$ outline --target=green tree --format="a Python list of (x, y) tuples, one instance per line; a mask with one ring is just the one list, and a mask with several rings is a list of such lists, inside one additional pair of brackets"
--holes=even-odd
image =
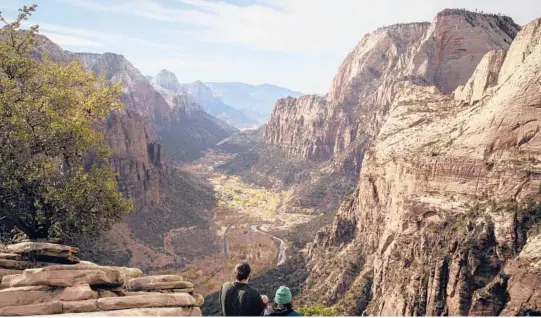
[(35, 10), (37, 5), (21, 8), (15, 21), (8, 23), (0, 12), (0, 20), (4, 25), (0, 32), (0, 223), (24, 232), (29, 239), (49, 238), (74, 239), (83, 233), (96, 233), (106, 229), (120, 219), (123, 214), (131, 210), (131, 202), (125, 200), (118, 190), (114, 172), (106, 163), (111, 150), (103, 144), (103, 134), (92, 129), (93, 124), (104, 119), (109, 112), (122, 107), (120, 100), (120, 85), (115, 85), (102, 78), (96, 78), (92, 72), (84, 71), (78, 61), (63, 65), (50, 61), (47, 56), (38, 61), (33, 55), (36, 49), (38, 26), (33, 26), (26, 30), (20, 30), (21, 25)]
[(337, 312), (332, 308), (323, 306), (324, 305), (310, 305), (312, 306), (300, 307), (297, 310), (301, 315), (306, 316), (338, 316)]

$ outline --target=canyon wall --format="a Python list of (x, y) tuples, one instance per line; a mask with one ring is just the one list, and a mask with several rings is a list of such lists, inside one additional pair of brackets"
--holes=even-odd
[[(536, 301), (541, 253), (539, 239), (541, 167), (539, 130), (541, 91), (541, 20), (535, 20), (521, 30), (507, 17), (478, 14), (457, 10), (446, 10), (438, 15), (422, 36), (398, 59), (402, 62), (389, 91), (382, 122), (365, 154), (356, 191), (342, 204), (332, 225), (320, 231), (306, 252), (311, 273), (303, 286), (301, 302), (334, 305), (347, 314), (390, 315), (499, 315), (538, 314), (541, 309)], [(347, 100), (350, 93), (332, 93), (335, 98)]]
[[(341, 65), (326, 96), (320, 97), (315, 95), (283, 99), (277, 103), (267, 126), (265, 138), (266, 143), (315, 162), (333, 160), (339, 163), (349, 161), (340, 157), (355, 147), (359, 147), (364, 151), (353, 151), (362, 156), (367, 147), (379, 132), (386, 118), (389, 106), (400, 88), (397, 84), (408, 81), (421, 85), (436, 86), (442, 93), (448, 93), (468, 80), (479, 62), (488, 51), (508, 48), (519, 27), (506, 17), (476, 14), (452, 10), (440, 12), (432, 23), (416, 23), (395, 25), (381, 28), (372, 33), (365, 35)], [(355, 172), (360, 171), (360, 163)]]
[[(113, 151), (108, 161), (116, 173), (119, 190), (134, 203), (134, 209), (109, 232), (98, 237), (86, 237), (71, 243), (81, 245), (83, 257), (111, 265), (133, 265), (145, 269), (181, 266), (190, 260), (191, 252), (180, 247), (166, 248), (167, 242), (175, 238), (180, 229), (192, 229), (182, 234), (190, 236), (192, 232), (206, 233), (209, 229), (214, 201), (211, 189), (177, 169), (171, 159), (186, 160), (187, 156), (174, 156), (178, 154), (189, 154), (194, 158), (220, 140), (230, 135), (234, 130), (206, 113), (194, 101), (176, 98), (171, 105), (132, 64), (121, 55), (112, 53), (97, 54), (91, 53), (72, 53), (64, 50), (43, 36), (38, 36), (39, 44), (34, 53), (38, 59), (47, 54), (51, 60), (65, 64), (77, 58), (84, 67), (115, 82), (122, 82), (122, 97), (125, 109), (111, 113), (104, 121), (96, 124), (96, 129), (104, 132), (104, 141)], [(202, 234), (199, 244), (208, 248), (209, 252), (213, 250), (214, 242), (208, 240), (209, 236)], [(175, 142), (168, 142), (167, 137)]]

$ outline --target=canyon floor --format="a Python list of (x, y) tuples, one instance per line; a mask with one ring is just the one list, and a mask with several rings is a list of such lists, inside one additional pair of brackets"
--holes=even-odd
[[(210, 184), (215, 193), (216, 203), (210, 233), (216, 243), (220, 248), (202, 258), (185, 265), (181, 275), (197, 284), (199, 291), (205, 296), (218, 291), (222, 283), (232, 279), (232, 270), (235, 264), (242, 260), (247, 260), (252, 266), (254, 275), (273, 268), (284, 263), (288, 257), (288, 239), (279, 236), (294, 230), (299, 225), (305, 224), (316, 218), (317, 214), (310, 210), (292, 209), (289, 204), (292, 197), (291, 191), (266, 188), (244, 182), (240, 177), (223, 173), (217, 167), (231, 159), (233, 155), (211, 151), (199, 160), (178, 167), (182, 172), (191, 174)], [(164, 249), (171, 254), (183, 247), (174, 246), (175, 242), (182, 242), (181, 238), (191, 229), (182, 228), (168, 232), (164, 241)], [(159, 273), (179, 273), (177, 269), (159, 271)]]

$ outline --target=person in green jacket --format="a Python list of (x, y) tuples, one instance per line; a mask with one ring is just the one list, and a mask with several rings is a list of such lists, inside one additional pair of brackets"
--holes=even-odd
[(219, 297), (223, 316), (261, 316), (266, 306), (263, 301), (261, 296), (255, 289), (248, 285), (251, 271), (250, 265), (244, 261), (243, 263), (237, 264), (235, 268), (235, 275), (236, 281), (224, 283), (219, 293)]

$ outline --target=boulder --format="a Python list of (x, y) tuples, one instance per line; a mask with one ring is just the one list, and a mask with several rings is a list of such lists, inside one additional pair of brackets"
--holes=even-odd
[(23, 257), (41, 261), (48, 261), (64, 263), (77, 263), (80, 261), (76, 256), (79, 251), (78, 248), (58, 244), (37, 242), (22, 242), (22, 243), (7, 245), (7, 249), (13, 253), (21, 254)]
[(98, 292), (91, 289), (89, 284), (82, 284), (74, 286), (70, 287), (66, 287), (58, 296), (57, 299), (63, 301), (78, 301), (92, 299), (98, 299)]
[(96, 299), (88, 299), (90, 300), (74, 301), (68, 301), (62, 302), (63, 308), (63, 312), (66, 313), (82, 313), (99, 311), (98, 304), (98, 300)]
[(66, 316), (74, 316), (72, 315), (81, 316), (178, 316), (201, 316), (201, 310), (197, 307), (173, 307), (169, 308), (146, 308), (130, 309), (122, 310), (106, 311), (85, 313), (69, 314), (63, 314)]
[(185, 293), (179, 293), (177, 294), (145, 295), (110, 298), (102, 298), (98, 299), (98, 307), (102, 310), (115, 310), (137, 308), (166, 307), (181, 307), (194, 306), (196, 303), (195, 299), (190, 295)]
[(160, 276), (150, 276), (132, 279), (127, 282), (126, 287), (128, 291), (156, 290), (165, 289), (181, 289), (192, 288), (195, 286), (190, 282), (183, 281), (183, 277), (176, 275), (162, 275)]
[(38, 285), (45, 285), (63, 287), (68, 287), (83, 284), (98, 285), (120, 286), (125, 282), (119, 271), (105, 267), (100, 267), (90, 266), (83, 267), (75, 265), (57, 265), (42, 268), (25, 270), (21, 275), (16, 275), (4, 276), (0, 286), (4, 288), (9, 287), (29, 286)]
[(12, 306), (18, 306), (27, 305), (35, 303), (49, 302), (53, 300), (54, 296), (54, 289), (48, 286), (31, 286), (27, 287), (23, 287), (9, 288), (0, 290), (0, 308)]
[(30, 305), (12, 306), (0, 308), (0, 316), (24, 316), (43, 315), (47, 315), (58, 314), (62, 313), (63, 308), (62, 303), (58, 302), (45, 302), (47, 303), (32, 304)]

